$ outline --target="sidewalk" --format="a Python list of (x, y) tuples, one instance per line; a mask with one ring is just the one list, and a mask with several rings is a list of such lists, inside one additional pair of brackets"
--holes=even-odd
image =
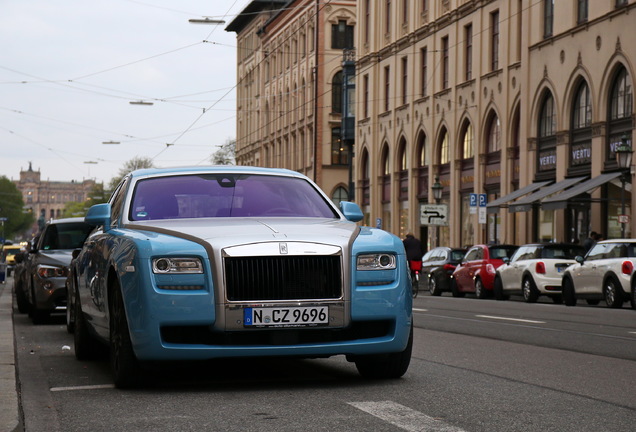
[(5, 283), (0, 283), (0, 431), (5, 432), (13, 432), (21, 430), (19, 419), (17, 387), (16, 386), (16, 375), (14, 346), (13, 313), (13, 297), (12, 292), (13, 282), (13, 278), (8, 278)]

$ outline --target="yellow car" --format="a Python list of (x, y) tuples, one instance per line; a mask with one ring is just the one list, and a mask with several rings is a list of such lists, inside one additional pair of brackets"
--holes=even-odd
[(6, 276), (9, 277), (16, 263), (15, 260), (15, 254), (22, 251), (23, 247), (19, 245), (5, 245), (2, 250), (2, 256), (5, 258), (7, 266), (6, 271)]

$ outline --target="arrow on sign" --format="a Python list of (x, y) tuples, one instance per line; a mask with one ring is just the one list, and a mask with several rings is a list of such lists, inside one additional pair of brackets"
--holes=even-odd
[(437, 211), (430, 211), (426, 210), (422, 212), (424, 213), (422, 214), (427, 215), (429, 224), (433, 223), (432, 222), (432, 219), (439, 219), (443, 220), (445, 217), (444, 215)]

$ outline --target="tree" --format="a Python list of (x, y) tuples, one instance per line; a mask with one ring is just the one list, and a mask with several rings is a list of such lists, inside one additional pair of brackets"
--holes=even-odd
[(137, 156), (125, 163), (125, 164), (119, 171), (117, 176), (112, 179), (109, 184), (109, 191), (113, 191), (125, 176), (132, 171), (139, 169), (146, 168), (154, 168), (153, 162), (151, 158)]
[(23, 232), (29, 229), (35, 221), (34, 214), (24, 211), (24, 203), (22, 195), (13, 182), (4, 176), (0, 177), (0, 218), (3, 218), (3, 231), (5, 232), (0, 231), (0, 236), (4, 235), (4, 238), (11, 238), (15, 235)]
[(213, 164), (218, 165), (236, 165), (236, 139), (228, 139), (224, 144), (220, 146), (212, 155), (210, 160)]

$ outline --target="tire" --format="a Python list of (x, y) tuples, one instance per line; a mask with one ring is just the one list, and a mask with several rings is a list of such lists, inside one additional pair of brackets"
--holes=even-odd
[(522, 293), (525, 303), (535, 303), (539, 296), (539, 292), (532, 278), (527, 276), (523, 279), (522, 286)]
[(363, 377), (369, 379), (396, 379), (402, 377), (408, 369), (411, 357), (413, 340), (413, 327), (411, 326), (408, 343), (404, 351), (396, 353), (377, 355), (359, 356), (355, 357), (354, 361), (359, 374)]
[(600, 300), (596, 299), (587, 299), (586, 302), (589, 305), (597, 306), (600, 302)]
[(487, 298), (488, 294), (488, 293), (485, 289), (481, 280), (481, 279), (477, 278), (475, 281), (475, 294), (478, 299), (483, 299)]
[(556, 304), (562, 304), (563, 302), (563, 296), (561, 295), (554, 295), (550, 296), (553, 303)]
[(633, 281), (631, 285), (630, 301), (632, 309), (636, 309), (636, 281)]
[(456, 282), (455, 278), (451, 278), (450, 283), (451, 292), (453, 297), (460, 298), (465, 296), (465, 293), (461, 291), (460, 292)]
[(509, 296), (505, 294), (504, 293), (503, 287), (503, 283), (500, 277), (496, 277), (494, 283), (493, 291), (494, 297), (495, 299), (500, 301), (509, 299)]
[(577, 300), (572, 280), (568, 276), (562, 280), (562, 295), (563, 301), (566, 306), (576, 306)]
[(20, 284), (16, 284), (15, 290), (16, 298), (17, 305), (19, 313), (24, 314), (29, 313), (30, 309), (30, 305), (26, 295)]
[(29, 314), (33, 324), (36, 325), (46, 324), (49, 320), (50, 316), (50, 311), (46, 310), (38, 309), (36, 303), (36, 299), (34, 290), (32, 288), (32, 293), (33, 303), (30, 307)]
[(606, 303), (609, 308), (621, 308), (623, 304), (624, 300), (623, 290), (620, 287), (619, 283), (613, 278), (609, 278), (605, 283), (603, 288), (603, 292), (604, 298)]
[(110, 362), (114, 383), (117, 388), (129, 388), (134, 387), (139, 384), (140, 378), (140, 366), (133, 349), (125, 309), (122, 293), (118, 282), (114, 281), (109, 289), (110, 299)]
[(74, 349), (76, 358), (81, 361), (88, 360), (93, 360), (99, 358), (103, 352), (103, 348), (95, 338), (91, 335), (81, 308), (81, 304), (77, 292), (75, 294), (74, 310), (75, 322), (73, 335), (74, 341)]
[(443, 293), (442, 292), (438, 278), (433, 274), (432, 273), (428, 279), (428, 287), (429, 291), (432, 296), (439, 296)]

